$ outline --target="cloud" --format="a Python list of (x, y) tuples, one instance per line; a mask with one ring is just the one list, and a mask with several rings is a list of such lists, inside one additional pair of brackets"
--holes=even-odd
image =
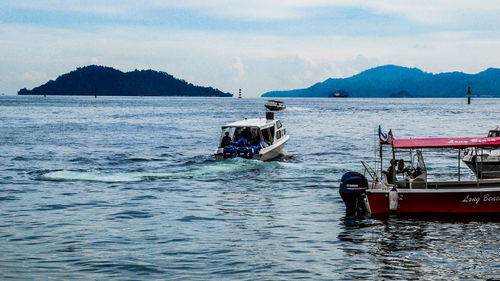
[(236, 73), (235, 78), (234, 76), (233, 81), (238, 82), (241, 80), (245, 73), (244, 70), (244, 66), (242, 61), (241, 58), (237, 57), (235, 59), (234, 57), (234, 62), (231, 66), (231, 69), (235, 71)]
[(382, 0), (378, 1), (344, 0), (256, 0), (251, 2), (222, 0), (192, 0), (176, 1), (152, 0), (145, 2), (127, 0), (49, 1), (5, 0), (0, 4), (0, 60), (3, 66), (0, 70), (1, 91), (16, 92), (19, 88), (37, 86), (77, 67), (89, 64), (103, 64), (126, 71), (135, 69), (148, 68), (165, 71), (193, 83), (217, 88), (234, 93), (235, 89), (244, 88), (246, 95), (255, 96), (269, 90), (305, 87), (332, 77), (348, 77), (368, 68), (383, 64), (394, 64), (421, 68), (429, 72), (456, 71), (474, 72), (500, 65), (500, 59), (496, 55), (500, 45), (499, 5), (494, 1), (478, 1), (474, 2), (441, 0)]
[(22, 79), (27, 82), (29, 83), (34, 82), (42, 81), (46, 79), (47, 79), (47, 77), (45, 73), (41, 72), (37, 72), (31, 71), (33, 72), (26, 72), (22, 74)]
[[(500, 11), (500, 7), (497, 1), (485, 0), (474, 1), (454, 0), (420, 0), (416, 1), (408, 0), (404, 1), (390, 0), (380, 0), (380, 1), (365, 3), (366, 7), (378, 13), (397, 15), (407, 18), (417, 22), (429, 24), (445, 24), (465, 22), (469, 24), (475, 23), (470, 20), (478, 15), (484, 19), (497, 21), (495, 16)], [(360, 6), (362, 1), (358, 1)]]
[(159, 8), (166, 9), (173, 8), (195, 10), (232, 19), (249, 20), (257, 21), (262, 20), (293, 20), (316, 17), (314, 10), (335, 9), (345, 8), (367, 10), (377, 14), (388, 15), (393, 15), (421, 23), (432, 24), (440, 24), (460, 19), (468, 21), (468, 16), (476, 14), (495, 16), (500, 10), (497, 0), (481, 0), (477, 1), (453, 0), (385, 0), (374, 1), (358, 0), (258, 0), (248, 1), (216, 0), (185, 0), (183, 1), (153, 1), (153, 5)]
[(204, 14), (228, 19), (248, 21), (273, 21), (310, 19), (316, 17), (318, 13), (326, 9), (356, 9), (369, 11), (374, 14), (404, 18), (420, 23), (429, 24), (440, 24), (456, 22), (458, 20), (471, 24), (478, 19), (498, 22), (496, 15), (500, 10), (500, 6), (496, 0), (480, 0), (476, 1), (454, 0), (380, 0), (376, 1), (354, 0), (257, 0), (249, 1), (219, 0), (152, 0), (148, 1), (116, 0), (103, 1), (97, 0), (78, 1), (74, 0), (62, 1), (50, 0), (46, 1), (30, 0), (4, 0), (0, 6), (35, 9), (43, 11), (62, 11), (83, 13), (125, 18), (138, 17), (142, 14), (147, 14), (152, 11), (196, 11), (199, 15)]
[(129, 1), (97, 1), (93, 0), (81, 1), (67, 0), (69, 1), (47, 0), (43, 1), (31, 0), (3, 0), (1, 6), (8, 8), (29, 9), (43, 11), (54, 11), (86, 13), (98, 15), (119, 16), (131, 15), (136, 7), (140, 7), (138, 3), (133, 4)]
[[(368, 68), (384, 64), (395, 64), (421, 68), (429, 72), (458, 71), (475, 72), (500, 65), (500, 58), (493, 56), (500, 47), (500, 36), (495, 32), (443, 32), (393, 37), (366, 36), (362, 37), (320, 35), (298, 36), (279, 36), (218, 31), (207, 32), (203, 31), (129, 26), (107, 26), (96, 30), (86, 31), (26, 25), (0, 25), (0, 36), (5, 39), (0, 48), (3, 66), (0, 70), (0, 78), (5, 91), (14, 92), (24, 87), (31, 88), (81, 66), (96, 63), (117, 68), (124, 71), (149, 68), (164, 71), (195, 84), (215, 87), (234, 94), (235, 89), (243, 88), (247, 96), (256, 96), (270, 90), (286, 89), (307, 87), (331, 77), (348, 77)], [(45, 73), (46, 77), (38, 75), (24, 76), (31, 73)], [(425, 44), (426, 48), (415, 48), (416, 44)]]

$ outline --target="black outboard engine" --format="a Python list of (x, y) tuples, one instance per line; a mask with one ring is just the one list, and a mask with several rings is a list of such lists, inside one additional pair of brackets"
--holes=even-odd
[(253, 157), (253, 149), (251, 149), (247, 147), (237, 147), (237, 153), (238, 157), (241, 157), (247, 159), (252, 159)]
[(223, 153), (223, 159), (232, 158), (236, 157), (237, 154), (236, 147), (232, 146), (233, 145), (229, 145), (225, 147), (224, 146)]
[(361, 174), (357, 172), (346, 172), (342, 177), (339, 192), (346, 206), (346, 217), (361, 217), (366, 215), (368, 211), (367, 207), (366, 194), (366, 190), (368, 187), (368, 182), (366, 178)]
[(231, 158), (240, 157), (248, 159), (253, 159), (254, 155), (254, 150), (255, 149), (242, 146), (244, 147), (237, 147), (232, 145), (228, 145), (224, 147), (223, 152), (223, 157), (224, 159)]

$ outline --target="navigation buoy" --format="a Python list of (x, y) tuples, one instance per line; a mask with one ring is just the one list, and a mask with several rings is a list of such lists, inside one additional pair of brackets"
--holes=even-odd
[(468, 104), (470, 104), (471, 100), (471, 88), (472, 87), (468, 86), (467, 94), (468, 100)]

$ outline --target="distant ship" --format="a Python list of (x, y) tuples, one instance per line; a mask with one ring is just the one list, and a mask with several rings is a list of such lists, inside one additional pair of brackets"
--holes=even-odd
[(239, 90), (239, 94), (238, 98), (242, 98), (241, 91), (241, 87)]
[(268, 100), (268, 102), (264, 105), (268, 110), (273, 111), (278, 111), (286, 109), (286, 106), (284, 102), (283, 101), (275, 100)]
[(338, 91), (336, 91), (330, 94), (328, 97), (335, 98), (345, 98), (349, 97), (349, 95), (346, 91), (340, 90)]

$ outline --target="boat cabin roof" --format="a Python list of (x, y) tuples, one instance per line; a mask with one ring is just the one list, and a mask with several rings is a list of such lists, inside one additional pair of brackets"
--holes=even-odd
[(499, 131), (498, 127), (494, 130), (490, 130), (488, 134), (488, 137), (499, 137), (500, 135), (500, 129)]
[(272, 102), (282, 104), (284, 103), (284, 101), (276, 100), (268, 100), (268, 102)]
[(392, 143), (393, 148), (398, 149), (411, 149), (434, 148), (444, 148), (463, 149), (469, 147), (500, 147), (500, 137), (469, 137), (465, 138), (435, 138), (413, 139), (394, 139)]
[(270, 127), (271, 127), (280, 119), (274, 119), (270, 120), (265, 118), (255, 118), (253, 119), (246, 119), (230, 123), (223, 126), (222, 125), (222, 129), (224, 129), (230, 127), (259, 127), (260, 129), (264, 129)]

